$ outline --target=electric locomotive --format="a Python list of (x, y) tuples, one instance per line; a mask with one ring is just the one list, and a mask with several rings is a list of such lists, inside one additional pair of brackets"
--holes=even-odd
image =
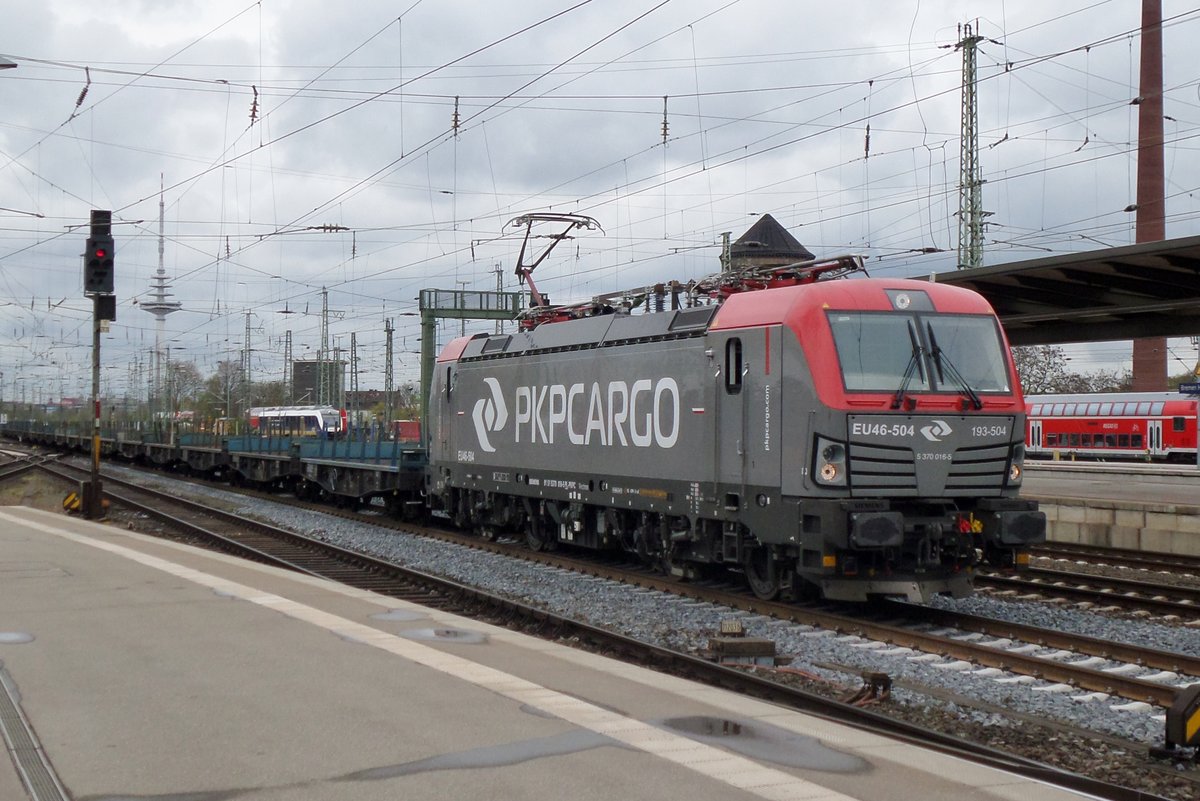
[(977, 565), (1019, 566), (1028, 560), (1023, 548), (1045, 540), (1045, 518), (1034, 502), (1018, 498), (1025, 448), (1025, 408), (1003, 331), (985, 299), (970, 290), (917, 281), (850, 277), (863, 268), (860, 257), (843, 257), (748, 273), (725, 273), (692, 286), (685, 307), (644, 314), (608, 301), (538, 311), (543, 321), (510, 334), (467, 336), (449, 342), (437, 360), (429, 400), (428, 500), (435, 509), (488, 537), (517, 533), (536, 550), (566, 544), (592, 549), (623, 550), (686, 580), (717, 569), (741, 571), (757, 596), (865, 601), (883, 595), (926, 601), (934, 594), (969, 595)]

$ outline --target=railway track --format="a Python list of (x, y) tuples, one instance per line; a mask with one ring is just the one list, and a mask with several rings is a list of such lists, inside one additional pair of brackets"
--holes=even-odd
[(4, 452), (4, 462), (0, 464), (0, 482), (27, 472), (48, 460), (46, 457), (29, 454), (23, 454), (15, 452)]
[(1200, 620), (1200, 589), (1085, 573), (1039, 568), (1030, 568), (1019, 574), (1003, 574), (982, 572), (976, 576), (976, 585), (1017, 594), (1055, 597), (1098, 606), (1120, 608), (1134, 612), (1143, 611), (1165, 616), (1175, 616), (1183, 619)]
[(1078, 544), (1056, 542), (1030, 548), (1031, 555), (1053, 561), (1075, 561), (1107, 567), (1122, 567), (1136, 570), (1155, 571), (1169, 573), (1190, 574), (1200, 578), (1200, 557), (1140, 551), (1116, 548), (1107, 548)]
[[(212, 542), (220, 550), (373, 591), (391, 597), (525, 629), (537, 636), (566, 639), (629, 661), (794, 708), (826, 716), (979, 762), (1115, 801), (1167, 801), (1143, 791), (1068, 772), (865, 709), (821, 696), (758, 674), (650, 644), (445, 579), (331, 545), (178, 496), (105, 475), (105, 493), (113, 503), (131, 508), (188, 532), (187, 536)], [(74, 481), (82, 469), (42, 466), (67, 481)], [(643, 575), (633, 577), (643, 586), (674, 584), (666, 580)], [(473, 542), (474, 547), (512, 551), (505, 542)], [(675, 584), (687, 594), (702, 588)], [(580, 568), (598, 576), (595, 564)], [(822, 616), (830, 613), (812, 610), (800, 614)], [(734, 594), (722, 592), (721, 597), (735, 598)], [(761, 605), (742, 596), (744, 603)], [(758, 613), (769, 614), (772, 610), (759, 608)], [(549, 555), (536, 553), (539, 562)]]

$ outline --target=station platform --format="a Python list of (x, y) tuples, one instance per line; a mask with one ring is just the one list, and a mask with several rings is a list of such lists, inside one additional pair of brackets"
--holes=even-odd
[(0, 758), (0, 799), (271, 801), (570, 799), (574, 801), (797, 799), (808, 801), (928, 801), (935, 798), (1060, 801), (1082, 796), (854, 728), (401, 601), (84, 520), (22, 507), (0, 507), (0, 722), (8, 755)]

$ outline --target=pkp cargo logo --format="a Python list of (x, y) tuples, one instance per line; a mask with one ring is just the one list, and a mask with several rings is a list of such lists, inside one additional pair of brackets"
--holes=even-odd
[(491, 397), (487, 397), (477, 400), (473, 408), (472, 417), (481, 449), (486, 452), (495, 452), (496, 448), (490, 443), (489, 432), (495, 432), (503, 429), (507, 422), (508, 412), (498, 379), (492, 377), (488, 377), (484, 379), (491, 391)]
[(938, 419), (933, 421), (930, 425), (924, 426), (919, 429), (921, 434), (926, 438), (932, 442), (939, 442), (954, 431), (951, 426), (943, 420)]

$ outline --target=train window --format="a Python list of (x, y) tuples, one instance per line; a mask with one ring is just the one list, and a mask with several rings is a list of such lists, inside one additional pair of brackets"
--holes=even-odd
[(1183, 432), (1186, 428), (1186, 417), (1177, 416), (1172, 418), (1172, 430), (1175, 432)]
[(1080, 435), (1077, 433), (1069, 433), (1069, 445), (1072, 447), (1078, 447), (1080, 444)]
[(1122, 402), (1112, 403), (1111, 415), (1122, 415), (1126, 413), (1126, 404)]
[(1102, 416), (1109, 416), (1112, 412), (1113, 403), (1101, 403), (1099, 413)]
[(1041, 416), (1041, 404), (1032, 404), (1029, 408), (1028, 414), (1031, 416)]
[(834, 340), (844, 386), (847, 391), (885, 391), (894, 394), (903, 384), (909, 392), (928, 391), (930, 386), (929, 370), (920, 355), (918, 332), (908, 315), (830, 311), (827, 317)]
[(1106, 434), (1105, 437), (1105, 443), (1107, 447), (1117, 447), (1117, 435), (1113, 434)]
[(1065, 404), (1063, 412), (1064, 416), (1072, 416), (1075, 414), (1076, 404), (1072, 403), (1068, 403), (1070, 404)]
[[(1120, 434), (1118, 437), (1118, 447), (1126, 448), (1130, 446), (1130, 436), (1127, 434)], [(1138, 435), (1139, 445), (1140, 446), (1141, 435)]]
[(1092, 435), (1088, 433), (1083, 433), (1081, 436), (1081, 447), (1091, 447), (1092, 443)]
[(740, 338), (735, 337), (728, 340), (726, 344), (725, 367), (724, 375), (726, 392), (730, 394), (740, 393), (742, 387), (743, 373), (743, 361), (742, 344)]
[(1053, 447), (1058, 445), (1058, 435), (1054, 433), (1048, 433), (1045, 435), (1046, 445), (1048, 447)]
[[(932, 346), (936, 346), (932, 352), (943, 391), (961, 391), (960, 382), (977, 391), (1006, 392), (1010, 390), (1009, 371), (1001, 346), (999, 329), (995, 319), (989, 316), (938, 314), (934, 315), (922, 315), (921, 319)], [(944, 362), (949, 362), (953, 368), (949, 372), (962, 374), (958, 376), (944, 375)]]
[(1087, 407), (1087, 412), (1085, 413), (1089, 416), (1095, 416), (1099, 413), (1100, 403), (1089, 403)]
[(1096, 434), (1093, 443), (1093, 447), (1100, 448), (1105, 447), (1104, 436), (1100, 434)]
[(1063, 414), (1064, 404), (1060, 403), (1054, 404), (1052, 409), (1051, 414), (1055, 416), (1059, 416)]
[(1141, 402), (1137, 404), (1137, 415), (1146, 415), (1150, 414), (1150, 409), (1151, 405), (1150, 402)]
[[(1139, 449), (1143, 447), (1143, 438), (1142, 434), (1132, 434), (1132, 447)], [(1124, 436), (1122, 434), (1122, 439)]]

